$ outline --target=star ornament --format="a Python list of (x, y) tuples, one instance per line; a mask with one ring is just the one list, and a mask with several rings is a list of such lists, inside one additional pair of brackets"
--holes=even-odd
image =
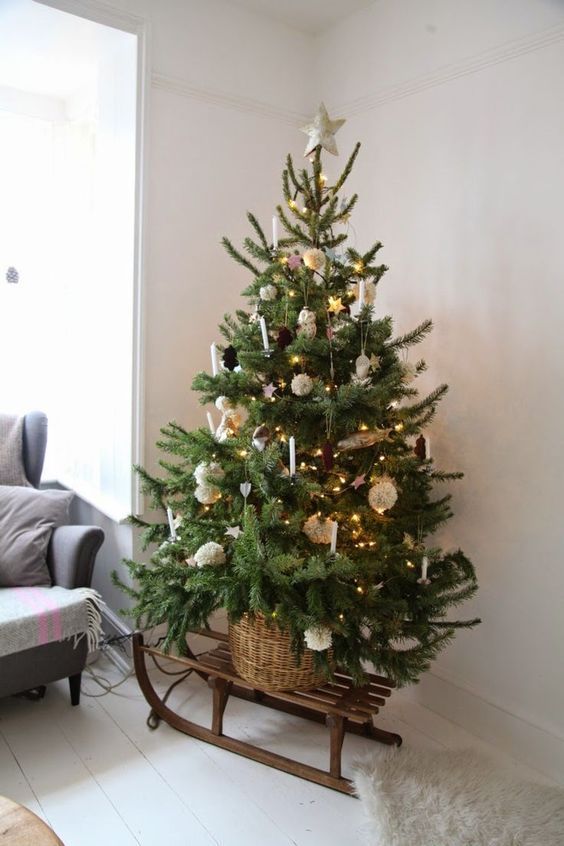
[(334, 135), (341, 127), (345, 123), (344, 119), (331, 120), (326, 109), (325, 105), (321, 103), (312, 123), (301, 128), (301, 131), (308, 135), (309, 139), (304, 153), (304, 157), (311, 155), (319, 145), (333, 155), (338, 155), (338, 152)]
[(329, 297), (328, 304), (328, 311), (329, 311), (336, 315), (345, 310), (345, 306), (342, 303), (342, 299), (339, 297)]
[(225, 531), (225, 536), (230, 536), (236, 539), (238, 538), (242, 531), (241, 527), (239, 526), (231, 526), (233, 527), (228, 527)]
[(263, 394), (266, 398), (271, 399), (273, 396), (276, 390), (276, 386), (271, 382), (267, 385), (263, 386)]
[(366, 474), (361, 474), (355, 478), (352, 484), (352, 487), (356, 490), (366, 483)]

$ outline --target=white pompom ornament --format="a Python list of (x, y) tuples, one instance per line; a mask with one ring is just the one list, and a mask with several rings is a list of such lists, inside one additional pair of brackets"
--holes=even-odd
[(328, 627), (322, 626), (313, 626), (304, 631), (304, 638), (308, 648), (315, 651), (323, 651), (329, 649), (332, 644), (332, 632)]
[(402, 378), (404, 382), (409, 383), (413, 381), (417, 377), (417, 372), (416, 365), (409, 362), (404, 362), (402, 365), (402, 372), (403, 370)]
[(200, 462), (196, 467), (193, 473), (193, 475), (198, 485), (212, 484), (212, 480), (218, 480), (223, 478), (225, 474), (223, 470), (219, 464), (215, 462), (210, 463), (204, 462)]
[(368, 500), (371, 507), (380, 514), (393, 507), (397, 500), (398, 496), (397, 488), (391, 478), (387, 476), (383, 476), (369, 489), (368, 496)]
[(205, 483), (203, 484), (198, 484), (194, 492), (195, 497), (202, 505), (211, 505), (221, 498), (221, 493), (218, 487)]
[(321, 250), (316, 248), (312, 248), (305, 251), (302, 255), (303, 262), (306, 267), (314, 271), (320, 271), (325, 265), (326, 258), (325, 253)]
[(276, 299), (278, 292), (275, 286), (271, 284), (266, 285), (261, 287), (259, 291), (260, 299), (264, 301), (273, 301)]
[(291, 391), (297, 396), (306, 396), (310, 394), (313, 388), (313, 380), (306, 374), (296, 374), (291, 381)]
[(302, 530), (311, 542), (317, 544), (330, 544), (332, 539), (333, 527), (333, 520), (321, 520), (317, 515), (312, 515), (303, 525)]
[(197, 551), (193, 557), (197, 567), (212, 566), (218, 566), (223, 564), (227, 561), (223, 547), (219, 544), (212, 541), (201, 546)]

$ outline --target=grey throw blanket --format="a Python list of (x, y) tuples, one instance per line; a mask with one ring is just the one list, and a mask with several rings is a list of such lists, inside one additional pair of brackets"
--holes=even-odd
[(0, 414), (0, 485), (15, 486), (31, 486), (26, 477), (23, 459), (23, 428), (24, 418), (14, 415)]
[(57, 586), (49, 588), (38, 587), (0, 588), (0, 657), (29, 649), (49, 643), (74, 638), (76, 644), (82, 637), (86, 637), (89, 651), (93, 651), (97, 648), (101, 630), (101, 607), (103, 603), (99, 594), (91, 588), (79, 588), (70, 590)]

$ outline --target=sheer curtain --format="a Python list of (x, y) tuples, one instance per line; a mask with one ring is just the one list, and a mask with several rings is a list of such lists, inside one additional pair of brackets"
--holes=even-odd
[[(115, 520), (125, 517), (132, 509), (131, 439), (132, 423), (132, 336), (135, 137), (115, 120), (113, 99), (105, 109), (98, 104), (94, 116), (69, 121), (51, 122), (0, 112), (0, 272), (0, 409), (22, 412), (38, 407), (49, 415), (49, 445), (44, 476), (65, 484)], [(14, 266), (20, 275), (18, 285), (4, 281), (7, 266)]]

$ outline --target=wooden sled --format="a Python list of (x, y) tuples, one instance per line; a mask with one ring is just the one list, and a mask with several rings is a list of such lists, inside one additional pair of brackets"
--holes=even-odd
[[(362, 687), (355, 687), (347, 674), (337, 671), (334, 680), (307, 691), (266, 692), (257, 689), (237, 675), (232, 665), (227, 635), (209, 629), (196, 632), (213, 640), (212, 649), (196, 656), (189, 650), (188, 657), (179, 657), (166, 654), (156, 648), (145, 646), (141, 632), (133, 634), (133, 650), (135, 670), (140, 687), (151, 708), (150, 720), (155, 728), (161, 718), (174, 728), (190, 736), (299, 777), (347, 794), (355, 794), (352, 782), (341, 775), (341, 755), (345, 732), (354, 733), (388, 745), (401, 745), (402, 741), (400, 735), (379, 729), (373, 725), (372, 718), (385, 703), (395, 685), (391, 681), (376, 675), (370, 675), (368, 683)], [(230, 695), (274, 709), (327, 725), (329, 732), (329, 767), (326, 771), (277, 754), (223, 734), (223, 716)], [(163, 698), (157, 693), (148, 674), (146, 660), (149, 655), (159, 669), (158, 660), (172, 661), (186, 672), (180, 682), (192, 672), (196, 672), (210, 686), (212, 693), (212, 708), (211, 729), (187, 720), (172, 710), (165, 702), (175, 682)]]

